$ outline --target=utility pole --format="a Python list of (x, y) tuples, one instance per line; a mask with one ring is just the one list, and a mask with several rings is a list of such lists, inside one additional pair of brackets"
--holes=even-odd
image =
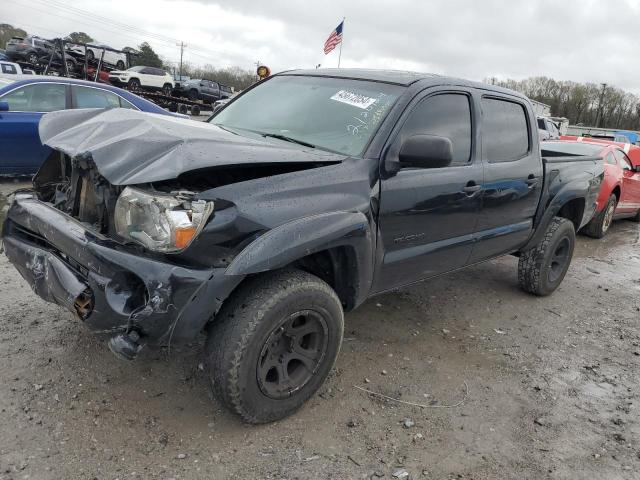
[(257, 69), (261, 64), (260, 60), (259, 60), (255, 62), (256, 70), (256, 77), (259, 82), (260, 78), (257, 74)]
[(602, 83), (601, 86), (602, 86), (602, 90), (600, 95), (597, 113), (596, 118), (596, 127), (599, 128), (602, 120), (602, 111), (605, 92), (608, 85), (606, 83)]
[(183, 67), (183, 52), (185, 47), (186, 49), (187, 45), (182, 41), (181, 40), (180, 44), (175, 44), (180, 47), (180, 64), (179, 73), (180, 81), (182, 81)]

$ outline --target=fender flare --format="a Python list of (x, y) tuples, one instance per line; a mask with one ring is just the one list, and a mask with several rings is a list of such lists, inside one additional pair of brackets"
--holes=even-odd
[(240, 275), (244, 276), (278, 269), (309, 255), (336, 247), (352, 247), (355, 272), (345, 272), (353, 275), (354, 301), (356, 305), (364, 301), (370, 290), (373, 278), (373, 254), (374, 248), (370, 222), (363, 212), (338, 211), (303, 217), (283, 224), (263, 234), (243, 249), (227, 267), (225, 275), (235, 276)]
[(521, 250), (527, 250), (539, 243), (546, 231), (548, 226), (564, 205), (573, 200), (579, 199), (585, 202), (583, 211), (576, 232), (586, 224), (592, 217), (595, 212), (597, 205), (597, 191), (594, 197), (592, 204), (589, 204), (589, 198), (585, 198), (585, 192), (591, 193), (591, 187), (589, 179), (567, 183), (548, 203), (532, 236), (529, 241)]

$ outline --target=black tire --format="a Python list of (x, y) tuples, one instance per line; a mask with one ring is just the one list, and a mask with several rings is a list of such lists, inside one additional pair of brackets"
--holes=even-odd
[(173, 88), (171, 84), (167, 83), (163, 85), (162, 89), (162, 93), (167, 96), (171, 96), (171, 95)]
[(95, 56), (94, 52), (92, 50), (88, 49), (87, 48), (86, 55), (87, 61), (90, 62), (94, 60)]
[(613, 219), (617, 202), (617, 198), (615, 194), (611, 194), (603, 210), (595, 215), (588, 224), (583, 228), (583, 233), (593, 238), (602, 238), (606, 234), (610, 227)]
[(538, 296), (545, 296), (551, 294), (561, 283), (570, 265), (575, 245), (575, 230), (572, 222), (564, 218), (554, 217), (539, 244), (526, 251), (520, 252), (518, 267), (518, 277), (521, 288), (525, 291)]
[(174, 113), (178, 111), (178, 104), (174, 101), (175, 102), (170, 102), (168, 108), (169, 111)]
[(75, 71), (76, 64), (72, 60), (68, 59), (66, 61), (67, 70), (69, 74), (73, 74)]
[(194, 105), (192, 106), (191, 107), (191, 115), (195, 116), (199, 116), (201, 112), (200, 113), (200, 108), (198, 105)]
[(188, 93), (188, 99), (192, 101), (194, 101), (198, 100), (199, 95), (197, 90), (193, 89), (191, 89)]
[(116, 64), (116, 69), (119, 70), (124, 70), (125, 68), (125, 64), (122, 60), (118, 60)]
[[(342, 341), (344, 323), (342, 306), (336, 294), (330, 286), (316, 276), (297, 270), (285, 270), (266, 274), (251, 281), (230, 297), (207, 330), (206, 355), (208, 369), (214, 395), (228, 408), (239, 415), (246, 422), (255, 424), (275, 421), (290, 415), (303, 405), (320, 387), (332, 369)], [(313, 342), (319, 348), (307, 350), (303, 344), (309, 335), (315, 335)], [(295, 331), (301, 328), (299, 337)], [(303, 333), (315, 329), (314, 333)]]
[(140, 90), (141, 85), (139, 80), (135, 78), (133, 78), (128, 81), (127, 86), (128, 90), (132, 91), (136, 91)]
[(186, 115), (188, 115), (189, 112), (188, 107), (186, 104), (179, 104), (178, 107), (178, 113)]
[(39, 60), (37, 54), (33, 52), (27, 55), (27, 62), (33, 65), (37, 65)]

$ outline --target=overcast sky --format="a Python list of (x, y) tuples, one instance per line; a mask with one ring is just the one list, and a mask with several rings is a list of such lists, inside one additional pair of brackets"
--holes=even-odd
[(544, 75), (558, 79), (608, 83), (640, 94), (640, 64), (636, 61), (640, 47), (640, 0), (366, 0), (337, 1), (333, 0), (235, 0), (226, 2), (209, 0), (0, 0), (0, 23), (9, 23), (45, 37), (65, 35), (72, 31), (85, 31), (99, 41), (117, 48), (136, 45), (146, 40), (166, 61), (178, 62), (180, 50), (174, 42), (181, 39), (187, 44), (184, 60), (194, 64), (251, 68), (258, 59), (275, 71), (294, 68), (310, 68), (320, 63), (324, 67), (337, 67), (338, 53), (323, 54), (324, 41), (341, 20), (346, 16), (341, 66), (404, 69), (446, 74), (477, 80), (492, 76), (515, 78)]

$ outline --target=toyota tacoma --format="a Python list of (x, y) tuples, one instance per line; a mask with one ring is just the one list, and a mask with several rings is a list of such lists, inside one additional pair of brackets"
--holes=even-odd
[(601, 158), (541, 152), (535, 114), (527, 97), (510, 90), (442, 76), (392, 71), (332, 69), (283, 72), (249, 88), (203, 123), (122, 109), (53, 112), (42, 117), (40, 139), (55, 151), (33, 179), (33, 191), (16, 192), (3, 226), (4, 253), (41, 298), (64, 307), (92, 330), (105, 335), (112, 352), (131, 360), (144, 345), (172, 345), (206, 332), (206, 365), (213, 390), (222, 403), (250, 423), (271, 422), (291, 414), (316, 392), (332, 369), (343, 338), (344, 314), (376, 295), (503, 255), (518, 256), (518, 281), (524, 291), (541, 296), (551, 294), (563, 280), (572, 258), (576, 231), (588, 223), (594, 213), (604, 170)]

